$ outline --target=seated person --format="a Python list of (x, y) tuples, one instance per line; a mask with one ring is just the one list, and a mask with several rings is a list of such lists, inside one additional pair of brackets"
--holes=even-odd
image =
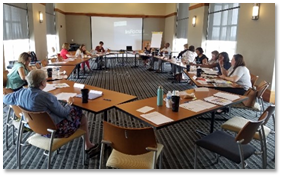
[[(95, 51), (98, 53), (96, 54), (100, 54), (105, 53), (105, 49), (103, 47), (104, 44), (103, 41), (100, 41), (98, 46), (96, 46)], [(98, 64), (98, 69), (102, 69), (103, 65), (99, 63), (102, 63), (103, 56), (101, 56), (99, 57), (95, 60)]]
[[(245, 63), (243, 59), (243, 56), (239, 54), (234, 55), (231, 61), (231, 65), (228, 61), (228, 63), (232, 66), (228, 69), (226, 69), (227, 62), (224, 62), (224, 59), (221, 58), (221, 55), (225, 55), (221, 53), (219, 55), (219, 66), (222, 73), (221, 77), (220, 75), (219, 77), (226, 80), (235, 82), (240, 85), (244, 87), (242, 88), (234, 88), (216, 87), (215, 89), (232, 93), (242, 95), (252, 86), (250, 78), (250, 74), (248, 69), (245, 65)], [(215, 113), (221, 114), (219, 113), (225, 112), (229, 112), (229, 108), (225, 108), (221, 109), (220, 109)], [(226, 52), (227, 56), (223, 57), (227, 59), (228, 54)]]
[(207, 59), (206, 55), (203, 54), (203, 49), (201, 47), (197, 47), (199, 48), (196, 48), (196, 52), (197, 56), (195, 59), (196, 64), (202, 64), (207, 65), (208, 63), (208, 57)]
[(75, 56), (68, 54), (69, 44), (68, 43), (64, 43), (62, 46), (62, 50), (61, 50), (60, 55), (63, 59), (67, 59), (70, 58), (75, 57)]
[[(170, 55), (172, 51), (170, 47), (170, 44), (168, 43), (166, 43), (164, 48), (162, 50), (161, 48), (160, 55), (162, 55), (168, 57)], [(161, 67), (163, 62), (160, 58), (158, 61), (158, 70), (156, 71), (157, 73), (161, 72)]]
[(239, 88), (235, 89), (235, 88), (224, 89), (224, 91), (225, 91), (237, 94), (242, 95), (250, 88), (252, 87), (249, 69), (247, 68), (242, 55), (240, 54), (235, 54), (232, 59), (231, 62), (231, 66), (227, 71), (222, 64), (222, 62), (220, 62), (220, 66), (222, 74), (223, 75), (219, 76), (221, 78), (230, 81), (235, 82), (243, 87), (244, 88)]
[[(188, 44), (186, 44), (185, 43), (184, 48), (186, 48), (187, 47), (188, 49), (187, 50), (185, 49), (185, 50), (185, 52), (181, 54), (182, 57), (181, 58), (181, 62), (185, 65), (187, 65), (191, 63), (191, 61), (192, 63), (195, 57), (195, 49), (193, 45), (189, 46), (189, 48), (188, 47)], [(178, 66), (174, 65), (173, 64), (172, 69), (173, 75), (175, 75), (182, 72), (181, 71), (182, 68)], [(180, 54), (179, 53), (178, 57), (180, 55)]]
[[(83, 43), (77, 50), (75, 54), (75, 57), (79, 57), (84, 58), (86, 56), (91, 56), (91, 53), (86, 50), (86, 47)], [(84, 65), (86, 64), (90, 72), (91, 69), (90, 68), (89, 61), (88, 60), (86, 61), (85, 62), (80, 65), (82, 65), (82, 69), (84, 69)]]
[(20, 89), (24, 86), (27, 85), (26, 79), (26, 75), (33, 69), (29, 66), (31, 59), (31, 57), (26, 51), (19, 56), (18, 60), (13, 66), (11, 71), (7, 76), (7, 83), (6, 88), (9, 88), (13, 90), (14, 91), (16, 91)]
[[(87, 132), (84, 136), (85, 142), (85, 149), (89, 156), (89, 157), (93, 157), (94, 155), (98, 154), (99, 150), (99, 146), (94, 144), (90, 142), (89, 138), (89, 134), (87, 124), (87, 120), (83, 113), (82, 115), (82, 110), (77, 107), (71, 106), (73, 102), (73, 98), (70, 98), (65, 106), (60, 103), (55, 96), (48, 92), (42, 91), (46, 86), (46, 73), (42, 70), (32, 70), (26, 77), (28, 84), (28, 88), (23, 88), (16, 92), (5, 95), (3, 99), (3, 103), (10, 105), (16, 105), (21, 107), (29, 111), (40, 112), (44, 111), (48, 113), (53, 121), (56, 125), (57, 129), (54, 135), (55, 138), (63, 138), (71, 136), (78, 128), (80, 128)], [(46, 135), (45, 137), (50, 137), (50, 135)]]
[[(147, 55), (147, 54), (151, 54), (152, 47), (151, 49), (150, 47), (150, 43), (147, 43), (144, 49), (144, 53)], [(149, 60), (150, 56), (139, 56), (142, 58), (144, 65), (145, 67), (148, 62), (148, 58)]]
[(199, 66), (205, 68), (216, 68), (217, 70), (218, 62), (219, 55), (218, 51), (217, 52), (216, 50), (211, 52), (212, 54), (212, 59), (207, 63), (209, 64), (194, 64), (195, 66)]

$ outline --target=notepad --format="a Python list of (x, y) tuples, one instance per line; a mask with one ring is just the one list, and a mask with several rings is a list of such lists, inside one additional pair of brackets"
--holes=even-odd
[(53, 84), (56, 88), (60, 88), (71, 87), (66, 83), (56, 83), (58, 84)]
[(215, 94), (214, 95), (214, 96), (219, 97), (233, 101), (241, 97), (237, 96), (239, 95), (235, 95), (228, 93), (219, 92)]
[(199, 112), (205, 110), (205, 109), (209, 109), (214, 107), (217, 106), (211, 103), (206, 102), (202, 100), (196, 100), (194, 101), (190, 101), (186, 103), (180, 104), (179, 107), (195, 112)]
[(85, 85), (84, 84), (74, 83), (73, 87), (80, 88), (80, 89), (84, 89)]
[(154, 124), (159, 125), (165, 123), (171, 122), (174, 121), (170, 118), (156, 111), (153, 112), (146, 114), (139, 115), (142, 117), (148, 120), (149, 121), (153, 122)]
[(203, 99), (206, 101), (214, 104), (215, 104), (224, 106), (233, 103), (231, 102), (233, 101), (229, 100), (223, 98), (211, 96)]
[(144, 107), (137, 109), (137, 111), (142, 113), (146, 113), (154, 109), (153, 107), (145, 106)]
[(71, 97), (73, 97), (77, 95), (77, 93), (67, 93), (64, 92), (60, 93), (56, 95), (55, 95), (59, 101), (60, 100), (69, 101), (67, 100)]
[(57, 88), (53, 85), (55, 84), (46, 84), (46, 86), (43, 90), (43, 91), (48, 92), (55, 89)]

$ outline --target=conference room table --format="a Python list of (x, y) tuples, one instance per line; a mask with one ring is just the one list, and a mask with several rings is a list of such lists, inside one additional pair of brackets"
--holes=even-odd
[[(71, 58), (65, 59), (61, 61), (57, 62), (52, 62), (47, 65), (54, 66), (76, 66), (77, 72), (77, 77), (79, 80), (79, 76), (80, 68), (78, 65), (82, 63), (85, 64), (85, 62), (95, 57), (88, 57), (80, 58), (82, 57), (78, 57), (76, 58)], [(85, 66), (84, 68), (84, 75), (85, 73)]]
[(46, 75), (47, 74), (47, 70), (48, 68), (52, 68), (52, 77), (48, 77), (47, 80), (47, 81), (58, 80), (64, 79), (68, 79), (71, 74), (75, 68), (75, 66), (44, 66), (46, 67), (42, 67), (41, 70), (46, 71)]
[[(85, 89), (101, 91), (103, 92), (102, 96), (92, 100), (88, 99), (88, 103), (82, 103), (82, 98), (74, 97), (74, 100), (73, 105), (79, 107), (84, 110), (95, 113), (95, 114), (99, 113), (104, 112), (104, 120), (107, 120), (107, 110), (108, 110), (114, 107), (119, 104), (124, 103), (135, 100), (138, 97), (131, 95), (122, 93), (98, 87), (87, 85), (85, 84), (84, 90)], [(49, 91), (50, 94), (56, 95), (60, 93), (74, 93), (81, 94), (81, 88), (75, 87), (74, 86), (75, 82), (67, 80), (60, 80), (56, 81), (47, 82), (50, 84), (60, 84), (65, 83), (69, 85), (69, 87), (59, 88)]]
[[(207, 113), (211, 113), (211, 121), (210, 128), (209, 132), (212, 133), (214, 129), (215, 111), (224, 107), (239, 103), (247, 99), (248, 97), (239, 95), (239, 98), (224, 106), (221, 105), (217, 105), (211, 108), (202, 110), (203, 111), (196, 112), (180, 107), (178, 112), (173, 112), (171, 108), (167, 108), (164, 101), (162, 106), (157, 106), (157, 97), (154, 97), (145, 99), (117, 105), (116, 108), (149, 125), (150, 126), (155, 127), (153, 128), (158, 129), (174, 124), (179, 123), (184, 120), (188, 120)], [(144, 107), (148, 106), (155, 109), (152, 110), (148, 112), (151, 112), (156, 111), (169, 118), (172, 119), (172, 122), (165, 123), (161, 124), (158, 125), (142, 117), (143, 116), (140, 115), (145, 114), (138, 111), (137, 110)], [(207, 91), (196, 91), (193, 89), (189, 89), (184, 91), (189, 94), (194, 93), (197, 100), (203, 100), (204, 98), (212, 96), (217, 93), (223, 91), (219, 91), (214, 89), (210, 89)], [(185, 100), (184, 95), (180, 95), (180, 103), (178, 104), (186, 103), (190, 103), (196, 99), (191, 99), (186, 99)]]

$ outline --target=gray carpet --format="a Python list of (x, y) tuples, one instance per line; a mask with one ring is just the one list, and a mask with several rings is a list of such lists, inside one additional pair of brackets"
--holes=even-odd
[[(94, 70), (89, 73), (86, 79), (75, 79), (72, 75), (69, 79), (74, 81), (120, 92), (135, 95), (140, 99), (156, 96), (156, 92), (158, 85), (163, 85), (165, 94), (169, 90), (185, 90), (193, 87), (185, 83), (177, 84), (167, 80), (170, 74), (161, 74), (147, 71), (145, 67), (140, 64), (138, 68), (131, 68), (132, 63), (124, 66), (116, 65), (117, 61), (113, 59), (108, 63), (110, 68), (106, 70)], [(194, 118), (157, 130), (157, 141), (165, 146), (162, 165), (163, 169), (193, 169), (194, 147), (194, 142), (201, 137), (194, 130), (200, 130), (208, 133), (209, 129), (210, 121)], [(99, 159), (98, 157), (87, 160), (87, 164), (83, 166), (81, 149), (82, 145), (82, 139), (77, 139), (62, 148), (59, 154), (54, 153), (52, 156), (51, 168), (56, 169), (97, 169), (99, 165)], [(47, 166), (47, 157), (43, 155), (43, 151), (32, 146), (25, 146), (22, 152), (22, 168), (29, 169), (45, 169)], [(222, 157), (218, 164), (211, 164), (214, 158), (213, 154), (200, 148), (198, 159), (198, 168), (203, 169), (238, 169), (240, 166)], [(16, 169), (16, 147), (12, 143), (12, 130), (9, 130), (8, 136), (9, 150), (7, 150), (5, 143), (5, 126), (7, 106), (4, 105), (3, 132), (3, 169)], [(145, 124), (128, 115), (116, 109), (112, 109), (108, 111), (108, 121), (114, 124), (125, 127), (133, 127), (137, 128), (146, 126)], [(84, 111), (85, 114), (88, 118), (89, 129), (91, 136), (91, 141), (95, 143), (100, 142), (102, 138), (102, 114), (95, 114)], [(236, 115), (255, 120), (257, 120), (255, 112), (237, 108), (233, 108), (230, 117), (226, 114), (220, 115), (216, 115), (216, 118), (229, 118)], [(271, 160), (275, 154), (275, 134), (268, 135), (268, 162), (267, 169), (275, 169), (275, 162)], [(247, 161), (248, 165), (247, 169), (261, 169), (261, 155), (253, 155)], [(258, 150), (260, 149), (260, 144), (257, 140), (250, 143)], [(220, 125), (224, 122), (220, 121), (215, 121), (215, 129), (220, 130)], [(270, 119), (267, 126), (273, 129), (273, 121)], [(170, 65), (165, 63), (165, 70), (170, 70)], [(24, 133), (24, 139), (28, 139), (28, 133)], [(96, 64), (92, 62), (90, 67), (95, 68)], [(210, 117), (210, 113), (202, 116), (206, 118)], [(109, 155), (109, 150), (107, 150), (105, 155)], [(266, 107), (270, 104), (265, 103)]]

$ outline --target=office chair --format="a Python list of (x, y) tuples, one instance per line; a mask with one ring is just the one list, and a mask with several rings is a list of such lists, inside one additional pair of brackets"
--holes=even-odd
[[(222, 131), (217, 131), (210, 134), (200, 139), (195, 142), (194, 170), (195, 169), (197, 168), (197, 161), (198, 147), (201, 147), (205, 149), (215, 153), (228, 159), (238, 164), (242, 163), (241, 164), (241, 168), (244, 169), (245, 167), (245, 160), (252, 156), (255, 152), (255, 148), (253, 146), (249, 145), (249, 143), (260, 126), (263, 122), (263, 120), (261, 121), (249, 121), (239, 132), (235, 138), (232, 136)], [(258, 132), (261, 134), (261, 131)]]
[[(77, 138), (82, 137), (83, 141), (82, 149), (83, 155), (83, 164), (85, 163), (85, 159), (84, 140), (83, 136), (86, 132), (85, 131), (81, 129), (77, 129), (72, 135), (66, 138), (54, 138), (54, 134), (56, 131), (56, 126), (51, 118), (47, 112), (34, 112), (28, 111), (20, 107), (21, 110), (23, 114), (26, 119), (26, 121), (22, 119), (20, 125), (19, 135), (17, 143), (18, 143), (17, 148), (17, 160), (18, 168), (21, 168), (21, 147), (25, 145), (26, 145), (26, 143), (22, 141), (22, 137), (23, 129), (24, 124), (28, 124), (35, 134), (31, 136), (27, 139), (27, 143), (34, 146), (42, 149), (46, 151), (42, 154), (47, 155), (48, 159), (47, 169), (51, 168), (50, 167), (52, 152), (53, 152), (59, 149), (64, 145)], [(51, 138), (49, 138), (42, 136), (47, 134), (51, 134)]]
[(103, 124), (103, 138), (101, 148), (100, 163), (99, 168), (101, 169), (103, 164), (104, 152), (105, 145), (110, 145), (113, 149), (107, 161), (106, 166), (109, 167), (124, 169), (152, 169), (156, 168), (156, 163), (159, 156), (160, 156), (159, 163), (159, 168), (161, 168), (161, 154), (163, 149), (163, 145), (156, 142), (155, 134), (153, 128), (127, 128), (119, 127), (104, 121)]
[[(263, 120), (265, 120), (264, 121), (261, 126), (262, 139), (257, 131), (254, 136), (255, 141), (256, 140), (259, 140), (261, 144), (262, 152), (263, 164), (263, 168), (266, 168), (267, 156), (267, 147), (266, 143), (267, 141), (266, 139), (269, 134), (270, 134), (271, 130), (271, 129), (266, 126), (266, 125), (268, 121), (271, 116), (274, 117), (275, 105), (270, 105), (259, 118), (258, 121)], [(221, 126), (222, 129), (230, 131), (237, 133), (241, 130), (248, 121), (251, 121), (248, 119), (246, 119), (242, 117), (235, 116), (224, 123)], [(267, 116), (266, 114), (267, 112)]]

